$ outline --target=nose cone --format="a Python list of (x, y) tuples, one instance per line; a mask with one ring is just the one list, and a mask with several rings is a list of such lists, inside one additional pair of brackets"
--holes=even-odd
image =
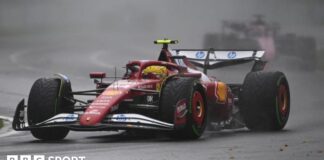
[(109, 112), (110, 112), (112, 107), (118, 105), (127, 94), (128, 92), (125, 90), (106, 89), (100, 96), (96, 98), (86, 110), (80, 119), (80, 124), (86, 126), (94, 126), (101, 122)]
[(103, 119), (105, 114), (96, 109), (91, 109), (87, 110), (81, 117), (80, 120), (80, 124), (84, 126), (94, 126), (98, 123)]
[[(94, 126), (101, 122), (111, 111), (114, 106), (118, 107), (119, 103), (125, 99), (125, 98), (129, 98), (133, 96), (130, 91), (131, 88), (135, 88), (146, 83), (142, 83), (138, 81), (123, 80), (119, 80), (110, 85), (101, 95), (96, 98), (86, 110), (84, 114), (81, 116), (80, 120), (80, 124), (86, 126)], [(149, 85), (152, 86), (154, 85)]]

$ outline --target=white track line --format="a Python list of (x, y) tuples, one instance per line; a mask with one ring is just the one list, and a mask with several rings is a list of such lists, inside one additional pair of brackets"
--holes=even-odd
[(4, 119), (3, 120), (12, 122), (13, 120), (13, 118), (11, 117), (4, 116), (0, 116), (0, 119)]
[[(19, 133), (14, 130), (9, 130), (11, 131), (1, 134), (0, 135), (0, 139), (1, 137), (5, 137)], [(14, 118), (4, 116), (0, 116), (0, 120), (1, 119), (5, 121), (8, 121), (12, 123), (13, 119)]]

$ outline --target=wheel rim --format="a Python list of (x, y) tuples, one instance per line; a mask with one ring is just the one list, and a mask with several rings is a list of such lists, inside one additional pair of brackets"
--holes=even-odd
[(195, 91), (193, 96), (192, 107), (192, 113), (193, 113), (192, 115), (195, 122), (198, 126), (201, 126), (203, 123), (204, 118), (205, 114), (205, 108), (203, 98), (201, 94), (197, 91)]
[(286, 116), (288, 112), (289, 107), (288, 104), (288, 94), (286, 86), (282, 84), (281, 86), (280, 84), (279, 91), (278, 99), (279, 105), (279, 111), (282, 117), (286, 117)]

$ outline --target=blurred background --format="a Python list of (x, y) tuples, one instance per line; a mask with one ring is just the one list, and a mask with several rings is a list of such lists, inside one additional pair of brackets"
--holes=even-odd
[(277, 55), (291, 55), (307, 61), (301, 68), (316, 69), (324, 69), (323, 61), (324, 35), (324, 2), (320, 0), (274, 0), (270, 1), (250, 0), (241, 1), (237, 0), (204, 0), (200, 1), (190, 0), (165, 0), (161, 1), (141, 0), (134, 1), (126, 0), (113, 1), (101, 0), (88, 1), (84, 0), (52, 0), (48, 1), (36, 0), (0, 0), (0, 47), (5, 47), (14, 44), (18, 47), (27, 46), (39, 47), (45, 45), (70, 46), (86, 48), (96, 48), (104, 52), (110, 52), (119, 51), (118, 55), (128, 54), (125, 60), (144, 55), (148, 58), (157, 57), (156, 53), (153, 53), (156, 48), (152, 43), (153, 39), (163, 38), (180, 39), (179, 48), (213, 48), (266, 49), (270, 54), (266, 57), (271, 60), (276, 59)]

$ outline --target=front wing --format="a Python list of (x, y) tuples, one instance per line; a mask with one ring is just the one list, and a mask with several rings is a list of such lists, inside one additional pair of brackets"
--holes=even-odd
[(24, 103), (23, 99), (18, 105), (15, 113), (14, 118), (12, 125), (13, 129), (17, 131), (29, 130), (37, 128), (54, 127), (65, 127), (71, 130), (81, 131), (110, 130), (118, 130), (137, 129), (141, 129), (164, 130), (174, 130), (174, 125), (170, 123), (162, 122), (162, 121), (138, 114), (126, 113), (128, 114), (110, 114), (105, 117), (102, 122), (94, 126), (86, 126), (80, 125), (79, 120), (81, 114), (73, 113), (61, 113), (54, 116), (46, 120), (36, 124), (30, 125), (26, 122), (27, 118), (25, 110), (27, 107)]

